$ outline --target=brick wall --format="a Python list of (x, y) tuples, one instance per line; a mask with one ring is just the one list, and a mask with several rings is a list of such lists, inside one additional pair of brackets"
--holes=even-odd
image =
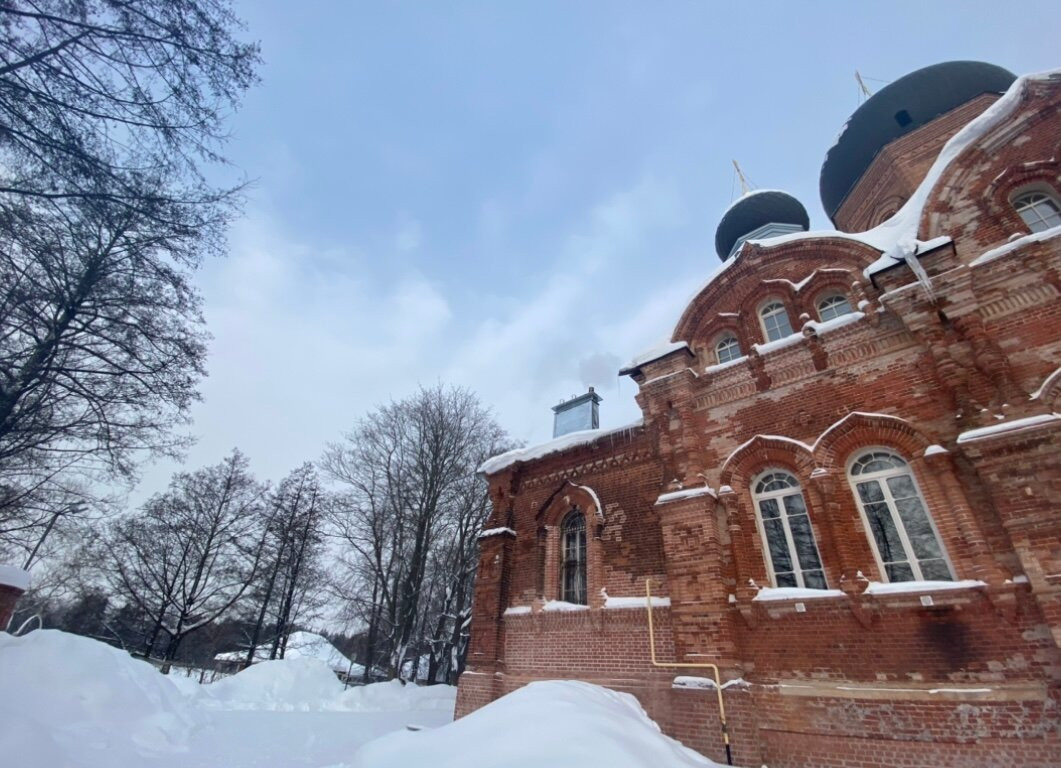
[[(717, 760), (723, 759), (715, 691), (671, 688), (678, 671), (651, 665), (645, 610), (603, 608), (607, 596), (642, 596), (646, 578), (670, 606), (656, 611), (658, 660), (717, 664), (725, 680), (743, 679), (723, 692), (737, 764), (781, 766), (1041, 766), (1061, 764), (1061, 421), (1050, 417), (1061, 405), (1061, 238), (1020, 241), (996, 260), (976, 261), (987, 249), (1003, 245), (1023, 226), (1008, 206), (1013, 192), (1032, 182), (1061, 184), (1057, 171), (1059, 85), (1030, 86), (1017, 112), (949, 168), (925, 209), (921, 237), (947, 234), (954, 240), (920, 256), (934, 288), (930, 294), (903, 263), (867, 279), (862, 270), (881, 254), (854, 240), (828, 236), (773, 245), (746, 244), (738, 260), (700, 292), (683, 314), (673, 335), (691, 347), (634, 369), (643, 425), (491, 475), (494, 513), (487, 527), (513, 529), (482, 539), (468, 670), (459, 683), (458, 716), (535, 679), (577, 678), (633, 693), (665, 731)], [(881, 595), (864, 594), (867, 582), (884, 580), (847, 474), (850, 462), (870, 447), (891, 450), (908, 462), (956, 578), (973, 582), (962, 589)], [(799, 481), (831, 594), (822, 599), (755, 600), (770, 579), (751, 489), (761, 471), (782, 468)], [(558, 519), (573, 506), (587, 515), (589, 607), (559, 614), (542, 608), (559, 597)], [(921, 178), (933, 152), (983, 103), (972, 104), (923, 128), (923, 147), (909, 136), (889, 147), (892, 169), (872, 167), (884, 179)], [(780, 299), (801, 336), (782, 348), (752, 349), (763, 340), (755, 311), (762, 300)], [(863, 314), (842, 327), (820, 332), (804, 322), (816, 317), (816, 300), (832, 291), (842, 291)], [(733, 365), (712, 366), (713, 343), (723, 331), (736, 333), (746, 357)], [(867, 217), (894, 191), (869, 185), (845, 204)], [(699, 487), (702, 493), (659, 498), (670, 491)]]

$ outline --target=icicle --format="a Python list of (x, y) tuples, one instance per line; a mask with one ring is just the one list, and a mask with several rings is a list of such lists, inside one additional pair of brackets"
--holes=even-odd
[(917, 257), (918, 245), (916, 241), (911, 244), (901, 242), (896, 245), (901, 250), (903, 259), (914, 274), (924, 289), (927, 299), (931, 304), (935, 304), (937, 300), (931, 283), (931, 279), (920, 262)]

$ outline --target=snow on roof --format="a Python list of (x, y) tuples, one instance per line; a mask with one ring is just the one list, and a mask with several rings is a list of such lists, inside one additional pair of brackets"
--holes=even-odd
[[(976, 118), (967, 124), (946, 143), (928, 172), (915, 191), (898, 212), (875, 228), (859, 233), (848, 233), (835, 230), (822, 230), (792, 233), (775, 237), (749, 241), (769, 248), (806, 239), (837, 238), (858, 241), (882, 252), (882, 257), (864, 270), (867, 277), (902, 261), (905, 254), (924, 251), (944, 244), (950, 238), (937, 238), (927, 241), (917, 241), (917, 234), (924, 206), (930, 194), (953, 160), (1007, 118), (1019, 103), (1021, 94), (1029, 83), (1061, 78), (1061, 68), (1019, 77), (1007, 92)], [(734, 259), (728, 259), (698, 291), (697, 295), (724, 271)]]
[(575, 447), (591, 444), (605, 437), (627, 432), (644, 424), (642, 418), (628, 424), (611, 430), (585, 430), (570, 433), (537, 445), (511, 450), (488, 459), (479, 466), (478, 472), (486, 475), (493, 474), (517, 463), (534, 460)]
[(7, 565), (0, 565), (0, 585), (6, 585), (22, 591), (28, 590), (31, 581), (31, 577), (29, 572), (18, 567)]
[(746, 192), (731, 202), (720, 218), (724, 218), (729, 212), (747, 200), (758, 195), (771, 194), (775, 194), (785, 195), (791, 197), (791, 193), (784, 190), (776, 189), (753, 189)]
[(633, 370), (649, 362), (656, 360), (681, 349), (690, 350), (686, 341), (677, 341), (675, 342), (663, 342), (649, 349), (634, 357), (621, 371), (621, 373)]

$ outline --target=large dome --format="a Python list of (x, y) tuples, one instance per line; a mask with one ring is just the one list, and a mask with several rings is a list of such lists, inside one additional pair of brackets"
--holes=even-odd
[(823, 206), (832, 219), (848, 194), (860, 179), (879, 152), (890, 142), (924, 125), (939, 116), (987, 92), (1001, 93), (1007, 90), (1016, 78), (1006, 69), (990, 64), (972, 61), (951, 61), (926, 67), (911, 73), (888, 85), (872, 96), (854, 112), (834, 146), (828, 152), (820, 174), (820, 192)]
[(728, 258), (736, 243), (744, 237), (767, 225), (790, 225), (789, 229), (796, 228), (804, 230), (809, 229), (809, 217), (804, 207), (797, 199), (782, 191), (774, 190), (756, 190), (747, 193), (733, 203), (723, 216), (716, 231), (715, 244), (718, 255), (723, 260)]

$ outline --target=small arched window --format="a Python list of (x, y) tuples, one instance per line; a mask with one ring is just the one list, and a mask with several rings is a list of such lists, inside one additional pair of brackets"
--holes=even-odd
[(1017, 196), (1013, 201), (1014, 208), (1032, 233), (1039, 232), (1061, 225), (1061, 207), (1055, 197), (1043, 191), (1031, 191)]
[(824, 322), (849, 313), (853, 311), (847, 298), (841, 294), (832, 294), (819, 301), (817, 307), (820, 321)]
[(738, 359), (742, 356), (739, 343), (735, 335), (731, 334), (726, 334), (717, 343), (715, 348), (717, 363), (721, 364)]
[(566, 602), (587, 605), (586, 570), (586, 530), (584, 514), (577, 508), (573, 508), (565, 517), (561, 526), (561, 546), (562, 554), (561, 577), (561, 592), (560, 599)]
[(799, 483), (791, 474), (778, 470), (772, 470), (763, 475), (754, 485), (754, 497), (761, 525), (772, 582), (776, 587), (798, 587), (823, 589), (827, 586), (818, 550)]
[(766, 342), (774, 341), (792, 335), (793, 332), (785, 306), (779, 301), (774, 300), (768, 303), (761, 308), (759, 313)]
[(953, 575), (945, 557), (940, 540), (909, 466), (901, 457), (889, 451), (873, 450), (862, 454), (851, 464), (849, 476), (878, 558), (889, 582), (924, 580), (953, 580)]

